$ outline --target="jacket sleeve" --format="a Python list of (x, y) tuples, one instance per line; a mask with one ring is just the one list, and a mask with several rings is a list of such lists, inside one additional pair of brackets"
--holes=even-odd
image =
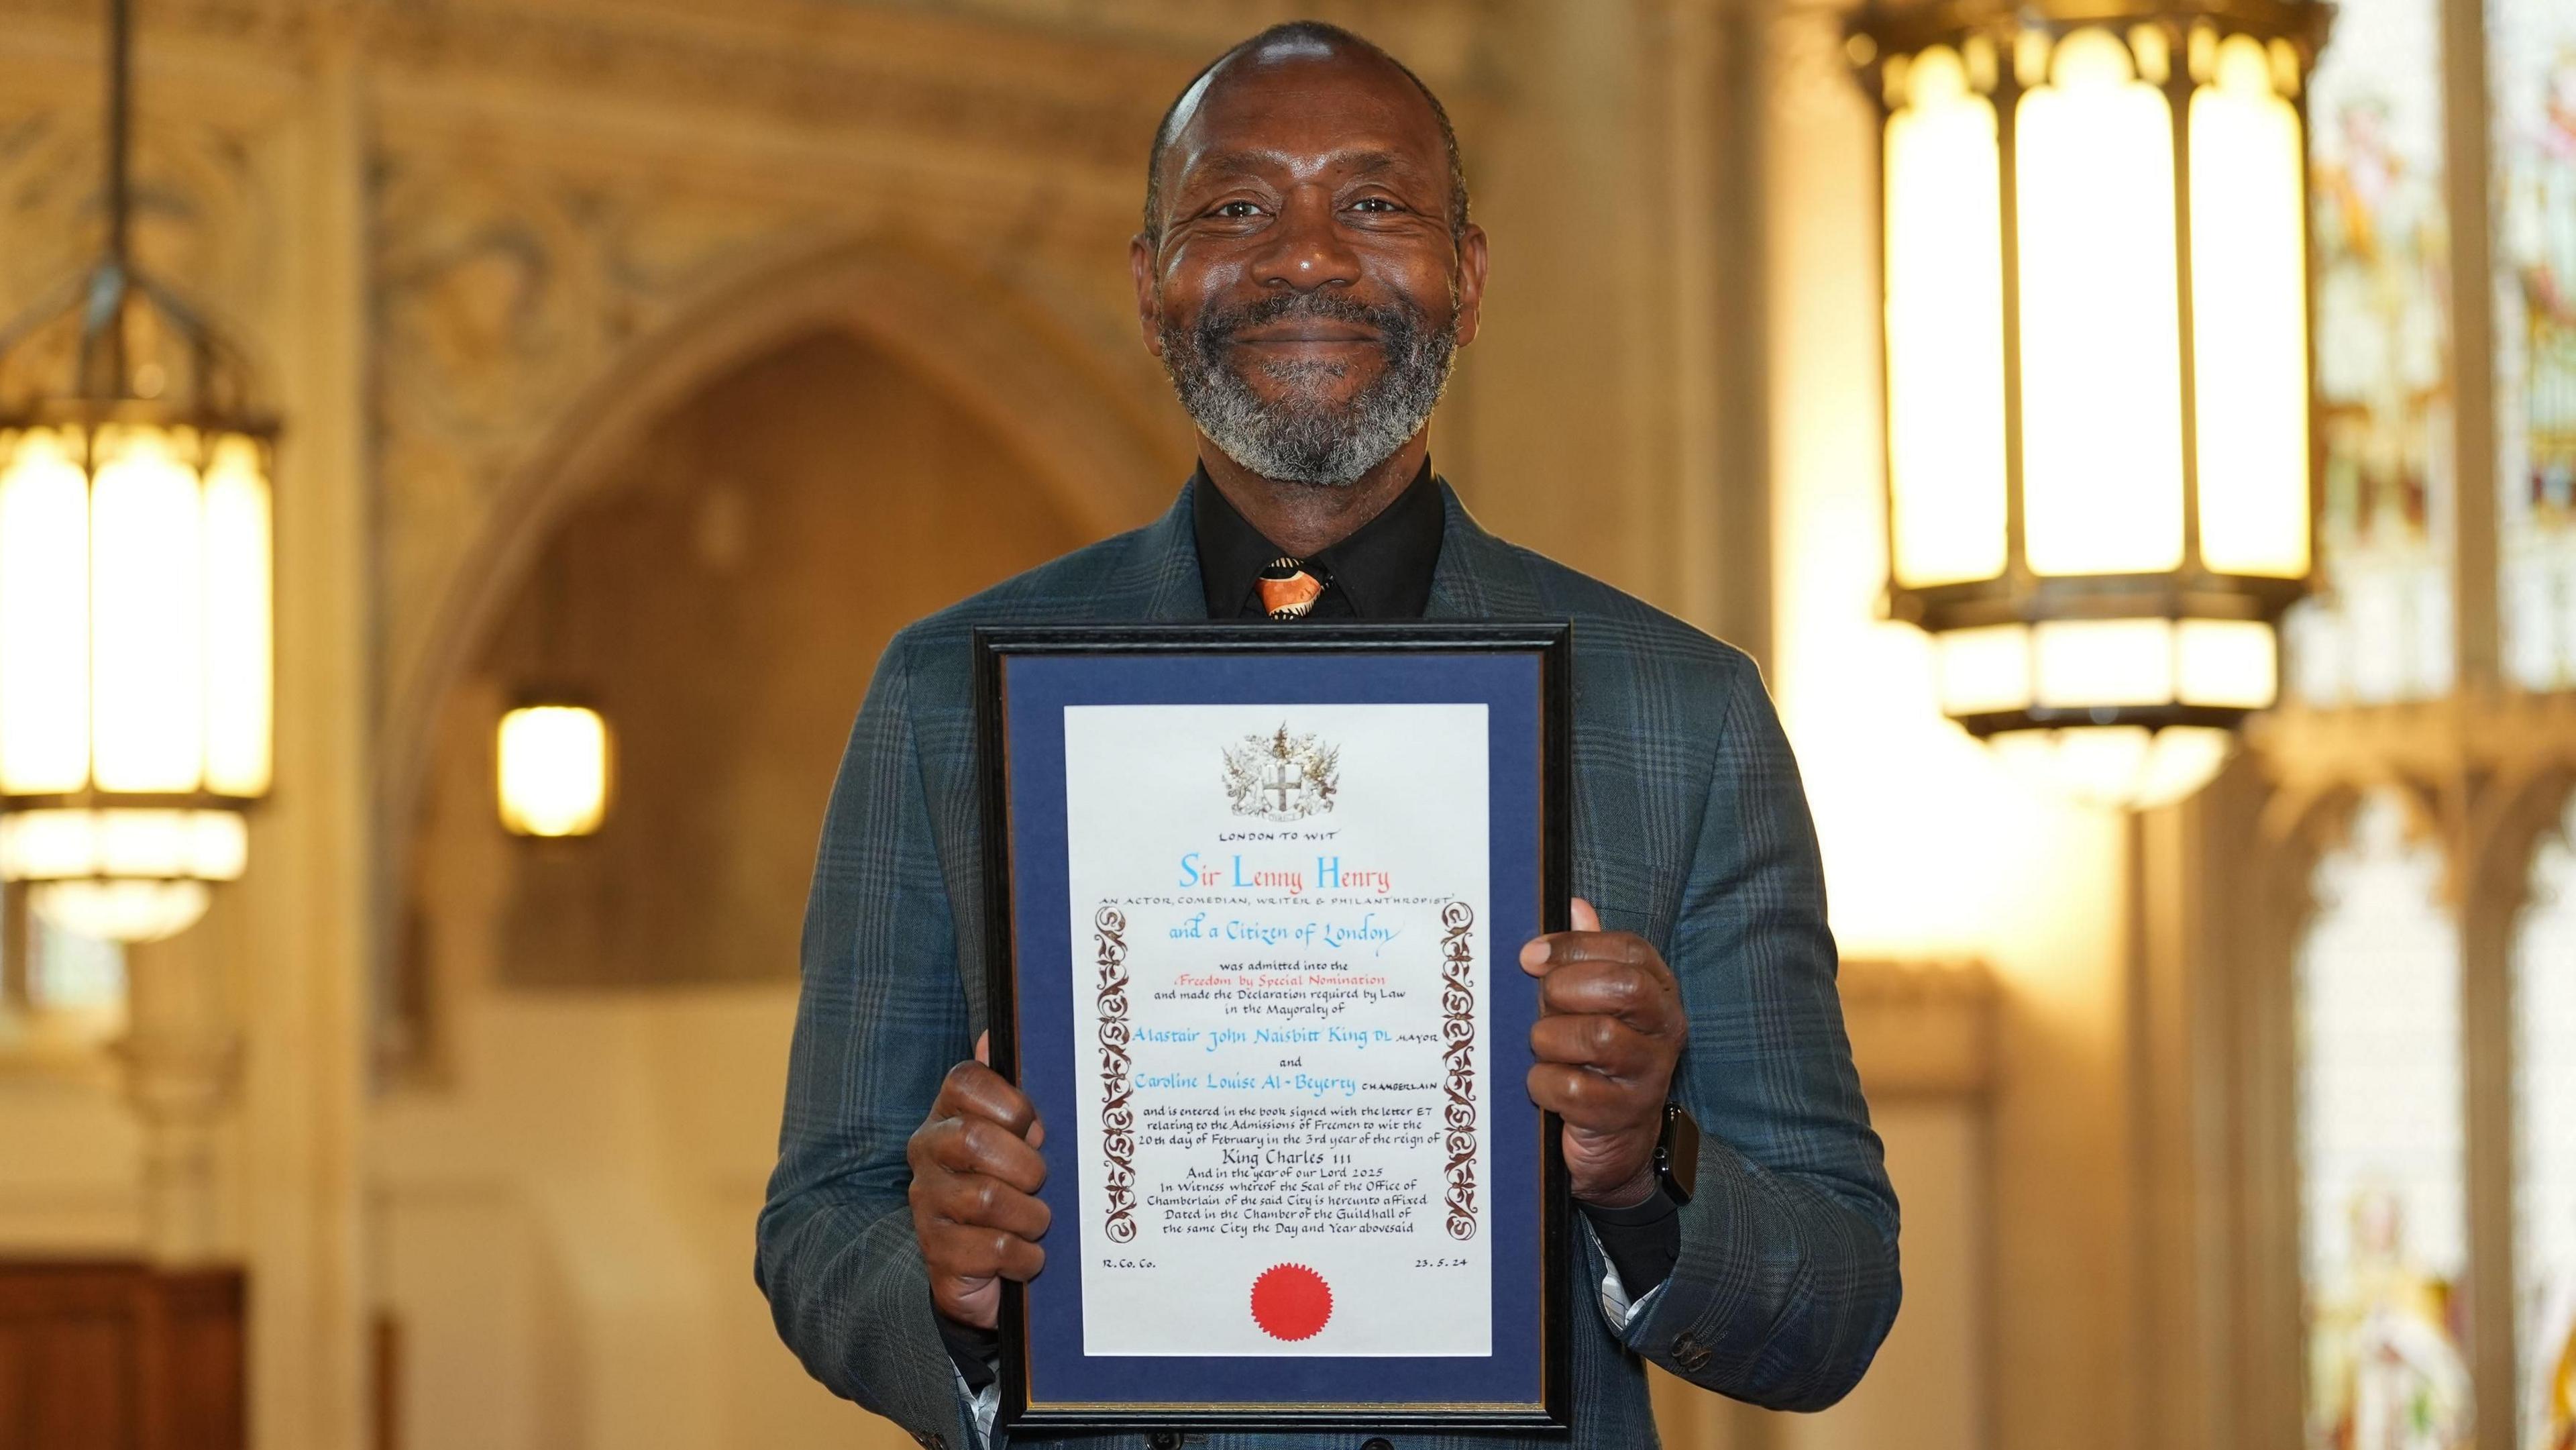
[(1819, 853), (1794, 758), (1751, 661), (1733, 658), (1708, 800), (1668, 956), (1691, 1016), (1690, 1038), (1674, 1089), (1703, 1132), (1694, 1197), (1682, 1212), (1681, 1255), (1660, 1296), (1624, 1333), (1629, 1347), (1698, 1386), (1773, 1409), (1817, 1410), (1836, 1402), (1857, 1383), (1892, 1324), (1899, 1302), (1898, 1209), (1862, 1097), (1841, 1014)]
[(937, 862), (913, 721), (907, 635), (889, 644), (860, 713), (829, 801), (801, 942), (802, 989), (792, 1044), (778, 1159), (758, 1223), (755, 1274), (782, 1337), (816, 1379), (928, 1443), (971, 1445), (951, 1362), (937, 1328), (924, 1265), (908, 1209), (906, 1147), (950, 1066), (972, 1054), (968, 1010), (957, 974), (954, 924)]

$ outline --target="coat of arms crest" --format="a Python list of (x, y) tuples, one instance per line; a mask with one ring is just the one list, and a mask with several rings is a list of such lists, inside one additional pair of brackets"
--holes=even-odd
[(1313, 734), (1292, 736), (1283, 723), (1273, 735), (1249, 734), (1239, 744), (1224, 749), (1224, 786), (1234, 814), (1288, 823), (1332, 810), (1338, 783), (1338, 748), (1323, 743)]

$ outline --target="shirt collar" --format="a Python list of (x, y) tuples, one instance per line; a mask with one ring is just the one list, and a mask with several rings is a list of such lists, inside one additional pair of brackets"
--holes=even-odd
[[(1355, 617), (1363, 619), (1421, 618), (1429, 602), (1446, 520), (1441, 494), (1426, 460), (1420, 472), (1394, 500), (1352, 534), (1310, 557), (1330, 574), (1328, 593), (1340, 592)], [(1260, 612), (1252, 604), (1258, 572), (1289, 552), (1273, 544), (1240, 514), (1200, 467), (1193, 481), (1193, 525), (1208, 615), (1211, 619), (1229, 620)]]

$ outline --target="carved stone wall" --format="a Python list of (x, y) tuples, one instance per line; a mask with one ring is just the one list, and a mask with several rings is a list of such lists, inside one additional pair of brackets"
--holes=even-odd
[(775, 207), (692, 205), (692, 198), (595, 185), (532, 165), (476, 165), (456, 156), (387, 147), (372, 176), (375, 370), (372, 417), (380, 507), (381, 690), (395, 689), (414, 670), (458, 570), (468, 568), (488, 514), (582, 393), (613, 373), (619, 353), (818, 223)]

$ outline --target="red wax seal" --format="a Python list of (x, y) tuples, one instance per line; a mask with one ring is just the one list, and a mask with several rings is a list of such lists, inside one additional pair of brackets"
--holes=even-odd
[(1296, 1264), (1281, 1264), (1268, 1269), (1255, 1280), (1250, 1297), (1251, 1314), (1259, 1327), (1270, 1336), (1287, 1342), (1311, 1338), (1325, 1326), (1332, 1313), (1332, 1293), (1324, 1279), (1311, 1268)]

